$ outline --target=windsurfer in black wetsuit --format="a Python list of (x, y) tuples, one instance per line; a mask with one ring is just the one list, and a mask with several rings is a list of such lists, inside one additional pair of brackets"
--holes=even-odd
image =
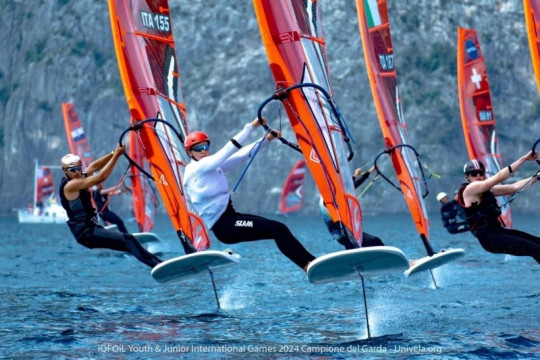
[(117, 226), (118, 230), (123, 233), (129, 233), (124, 223), (120, 217), (109, 208), (109, 201), (110, 197), (124, 193), (128, 188), (116, 189), (116, 187), (111, 187), (104, 190), (103, 185), (104, 184), (100, 183), (96, 185), (96, 189), (92, 191), (93, 198), (99, 215), (101, 219), (107, 223), (113, 224)]
[[(323, 219), (328, 230), (335, 240), (339, 243), (344, 246), (346, 250), (358, 248), (360, 247), (356, 241), (350, 239), (347, 235), (343, 234), (340, 224), (331, 220), (328, 210), (324, 204), (321, 196), (319, 204)], [(362, 168), (357, 168), (354, 173), (353, 178), (355, 188), (360, 187), (375, 169), (374, 165), (367, 171), (362, 172)], [(384, 246), (384, 244), (380, 238), (362, 231), (362, 247), (380, 246)]]
[(465, 220), (465, 215), (463, 209), (455, 199), (449, 200), (447, 194), (441, 191), (437, 196), (437, 200), (442, 204), (440, 210), (443, 224), (446, 229), (450, 234), (454, 234), (469, 231), (470, 229), (468, 222), (463, 220)]
[(68, 154), (63, 157), (61, 163), (65, 176), (61, 181), (59, 193), (62, 205), (66, 211), (69, 219), (67, 223), (77, 242), (88, 248), (104, 248), (131, 253), (140, 261), (152, 268), (162, 261), (144, 249), (137, 241), (133, 235), (105, 229), (97, 223), (96, 211), (92, 205), (89, 188), (106, 180), (110, 175), (118, 159), (125, 151), (125, 146), (118, 146), (115, 150), (91, 163), (83, 173), (81, 158), (73, 154)]
[(534, 176), (516, 182), (512, 184), (500, 184), (512, 176), (525, 161), (531, 161), (537, 159), (539, 153), (531, 151), (517, 160), (509, 166), (504, 168), (492, 177), (485, 178), (485, 165), (477, 160), (468, 161), (464, 166), (464, 171), (467, 183), (462, 184), (458, 194), (458, 201), (464, 209), (471, 231), (486, 251), (493, 253), (521, 256), (531, 256), (540, 264), (540, 238), (518, 230), (504, 228), (500, 217), (501, 212), (496, 200), (496, 196), (510, 195), (516, 192), (529, 182), (531, 185), (538, 181), (540, 175), (538, 171)]

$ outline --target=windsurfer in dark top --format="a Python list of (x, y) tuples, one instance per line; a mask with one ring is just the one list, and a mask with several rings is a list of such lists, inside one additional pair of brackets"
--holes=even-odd
[[(225, 173), (240, 163), (250, 158), (253, 154), (255, 143), (246, 144), (247, 138), (260, 123), (258, 118), (249, 123), (222, 148), (214, 154), (210, 155), (210, 140), (206, 133), (199, 131), (190, 132), (186, 138), (185, 147), (192, 160), (185, 168), (184, 184), (190, 203), (219, 240), (226, 244), (232, 244), (267, 239), (273, 239), (281, 252), (299, 267), (306, 271), (308, 264), (316, 258), (307, 251), (293, 235), (284, 223), (254, 215), (239, 213), (233, 207)], [(268, 133), (262, 147), (275, 137), (272, 133)], [(275, 131), (278, 137), (280, 132)]]
[(118, 159), (125, 151), (125, 146), (117, 146), (115, 150), (93, 162), (83, 171), (80, 157), (73, 154), (67, 154), (62, 158), (61, 163), (65, 176), (61, 181), (59, 193), (62, 205), (66, 211), (69, 219), (67, 223), (77, 242), (88, 248), (104, 248), (131, 253), (140, 261), (148, 266), (153, 267), (162, 261), (144, 249), (137, 241), (133, 235), (105, 229), (98, 224), (95, 210), (92, 204), (89, 188), (106, 180), (110, 175)]
[(468, 161), (464, 166), (464, 171), (467, 183), (462, 184), (458, 194), (458, 201), (465, 211), (466, 217), (472, 232), (486, 251), (493, 253), (521, 256), (531, 256), (540, 264), (540, 238), (518, 230), (504, 228), (500, 216), (501, 212), (495, 197), (513, 194), (519, 190), (530, 181), (531, 186), (540, 179), (540, 172), (529, 178), (524, 179), (511, 184), (500, 184), (513, 175), (524, 162), (536, 160), (539, 154), (531, 151), (491, 177), (485, 178), (485, 165), (477, 160)]
[(125, 233), (129, 233), (124, 223), (120, 217), (109, 208), (109, 200), (112, 196), (119, 195), (127, 191), (127, 188), (117, 189), (116, 187), (112, 187), (104, 189), (102, 183), (97, 183), (95, 190), (92, 191), (93, 198), (100, 218), (107, 223), (115, 224), (120, 232)]
[(437, 195), (437, 199), (441, 204), (441, 208), (440, 210), (443, 224), (446, 229), (450, 234), (454, 234), (468, 231), (470, 230), (469, 225), (467, 221), (465, 221), (465, 215), (463, 209), (460, 205), (456, 199), (449, 200), (448, 196), (445, 192), (441, 192)]
[[(320, 210), (323, 216), (323, 219), (328, 230), (335, 240), (342, 245), (348, 250), (360, 247), (356, 241), (351, 239), (342, 232), (340, 224), (331, 220), (328, 210), (324, 204), (321, 196), (319, 204)], [(354, 186), (357, 188), (363, 184), (369, 177), (371, 173), (376, 169), (373, 165), (369, 170), (363, 172), (361, 168), (356, 169), (353, 175)], [(362, 231), (362, 247), (380, 246), (384, 246), (384, 244), (380, 238)]]

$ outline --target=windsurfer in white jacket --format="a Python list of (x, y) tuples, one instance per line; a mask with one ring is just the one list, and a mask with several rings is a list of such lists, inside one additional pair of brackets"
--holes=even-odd
[[(286, 225), (280, 222), (255, 215), (239, 213), (234, 209), (231, 201), (229, 187), (225, 173), (240, 163), (250, 158), (256, 142), (246, 146), (246, 140), (256, 127), (261, 125), (258, 118), (249, 123), (222, 148), (214, 154), (210, 155), (210, 140), (206, 133), (199, 131), (190, 132), (186, 137), (185, 146), (187, 151), (192, 160), (186, 167), (184, 175), (184, 183), (188, 200), (217, 238), (225, 244), (232, 244), (267, 239), (273, 239), (281, 252), (299, 267), (305, 271), (309, 263), (315, 259), (292, 234)], [(272, 141), (275, 137), (271, 132), (266, 135), (266, 139)], [(262, 138), (263, 146), (268, 142)], [(279, 136), (279, 132), (273, 131)]]

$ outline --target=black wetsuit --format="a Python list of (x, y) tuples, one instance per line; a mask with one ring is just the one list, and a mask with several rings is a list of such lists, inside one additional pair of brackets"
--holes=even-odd
[(462, 185), (459, 192), (459, 202), (464, 208), (465, 213), (472, 232), (485, 250), (492, 253), (507, 254), (518, 256), (531, 256), (540, 264), (540, 238), (518, 230), (504, 228), (499, 217), (501, 213), (496, 198), (491, 190), (481, 194), (479, 203), (474, 203), (469, 207), (464, 207), (463, 192), (468, 183)]
[(107, 223), (115, 224), (120, 232), (125, 233), (129, 233), (124, 223), (120, 217), (115, 213), (109, 209), (107, 202), (110, 195), (100, 193), (100, 189), (97, 190), (93, 191), (92, 195), (97, 209), (98, 209), (100, 218)]
[(213, 226), (212, 230), (215, 236), (222, 242), (226, 244), (232, 244), (267, 239), (273, 239), (281, 252), (298, 266), (303, 269), (311, 261), (315, 259), (292, 234), (286, 225), (280, 222), (254, 215), (238, 213), (233, 207), (232, 203), (229, 199), (228, 207)]
[(68, 181), (68, 179), (64, 177), (61, 182), (59, 192), (62, 206), (66, 211), (69, 219), (67, 223), (77, 242), (86, 247), (91, 249), (96, 248), (106, 248), (118, 251), (129, 252), (140, 261), (152, 268), (156, 265), (161, 262), (161, 260), (143, 248), (137, 241), (133, 235), (105, 229), (97, 223), (96, 212), (92, 205), (90, 192), (86, 189), (79, 191), (79, 197), (71, 201), (67, 200), (64, 194), (64, 188)]
[(446, 228), (449, 233), (454, 234), (469, 231), (470, 229), (469, 225), (467, 221), (457, 221), (465, 218), (463, 209), (456, 200), (452, 200), (443, 204), (441, 208), (441, 215), (444, 227)]

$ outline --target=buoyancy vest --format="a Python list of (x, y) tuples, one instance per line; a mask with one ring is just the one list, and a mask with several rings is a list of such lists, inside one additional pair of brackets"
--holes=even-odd
[(69, 219), (67, 222), (70, 229), (75, 236), (79, 236), (86, 227), (97, 225), (97, 221), (96, 212), (92, 204), (90, 191), (87, 189), (79, 190), (79, 197), (71, 201), (66, 198), (64, 194), (64, 188), (68, 182), (68, 179), (64, 177), (61, 181), (59, 194), (62, 206), (66, 211)]
[(462, 184), (458, 193), (458, 201), (463, 208), (465, 213), (467, 222), (468, 222), (472, 232), (475, 233), (480, 230), (487, 227), (500, 227), (502, 226), (500, 218), (501, 212), (495, 196), (491, 190), (487, 191), (479, 195), (480, 201), (478, 202), (472, 203), (470, 207), (465, 207), (464, 203), (463, 194), (464, 190), (470, 184), (468, 183)]

